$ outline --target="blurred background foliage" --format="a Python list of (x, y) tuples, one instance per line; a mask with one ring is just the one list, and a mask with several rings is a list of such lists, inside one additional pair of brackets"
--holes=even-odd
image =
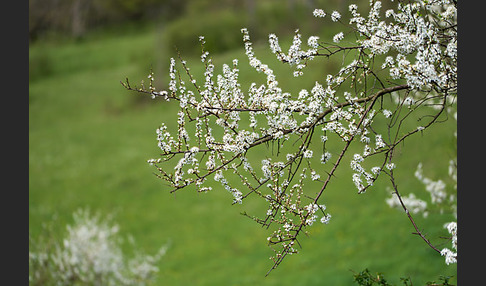
[[(140, 32), (156, 28), (158, 56), (153, 63), (153, 69), (164, 74), (169, 57), (176, 57), (178, 51), (186, 57), (199, 57), (201, 49), (198, 36), (205, 36), (207, 50), (216, 53), (242, 48), (241, 27), (247, 27), (250, 31), (254, 43), (267, 42), (269, 33), (275, 33), (281, 37), (292, 36), (296, 29), (309, 34), (318, 34), (324, 32), (330, 35), (335, 30), (336, 24), (330, 21), (325, 26), (312, 16), (312, 11), (317, 7), (326, 7), (330, 10), (334, 9), (345, 10), (347, 0), (246, 0), (242, 1), (234, 0), (188, 0), (184, 1), (170, 0), (71, 0), (63, 1), (55, 0), (29, 0), (29, 35), (30, 45), (40, 43), (35, 52), (29, 53), (29, 76), (31, 80), (58, 72), (50, 59), (59, 55), (53, 55), (49, 49), (43, 49), (42, 43), (77, 43), (113, 35), (123, 35), (129, 33)], [(86, 65), (85, 59), (79, 59), (79, 65)]]
[[(328, 41), (343, 28), (328, 19), (317, 19), (312, 16), (314, 8), (322, 8), (329, 13), (337, 9), (345, 17), (350, 0), (186, 0), (29, 0), (29, 235), (35, 241), (39, 238), (47, 240), (61, 237), (66, 224), (71, 223), (73, 212), (80, 208), (87, 208), (105, 215), (114, 213), (122, 235), (131, 234), (139, 246), (147, 253), (153, 253), (170, 240), (171, 245), (161, 262), (157, 285), (352, 285), (353, 274), (366, 268), (386, 274), (390, 281), (399, 282), (399, 277), (410, 276), (415, 286), (443, 275), (456, 276), (456, 266), (446, 266), (442, 258), (411, 233), (413, 229), (404, 214), (385, 205), (389, 193), (382, 183), (377, 183), (376, 188), (358, 197), (351, 180), (351, 172), (344, 167), (323, 198), (333, 218), (329, 225), (312, 227), (310, 237), (303, 238), (301, 254), (289, 258), (269, 277), (263, 278), (271, 263), (268, 257), (274, 253), (265, 245), (267, 233), (252, 221), (240, 215), (241, 210), (257, 216), (266, 211), (258, 204), (231, 206), (231, 194), (217, 190), (208, 194), (196, 194), (190, 191), (173, 194), (154, 175), (146, 160), (158, 156), (155, 131), (163, 121), (174, 131), (177, 103), (160, 101), (126, 91), (120, 84), (127, 76), (134, 85), (146, 79), (151, 69), (155, 70), (157, 88), (166, 88), (168, 60), (179, 51), (200, 81), (203, 74), (198, 36), (204, 35), (218, 73), (222, 63), (230, 63), (235, 57), (240, 60), (240, 79), (243, 85), (264, 80), (261, 75), (250, 68), (245, 57), (240, 28), (249, 28), (257, 57), (273, 68), (282, 87), (295, 95), (303, 88), (310, 89), (317, 80), (324, 84), (326, 74), (339, 68), (342, 58), (331, 59), (321, 58), (311, 63), (302, 78), (294, 79), (290, 68), (276, 60), (268, 47), (268, 33), (278, 34), (283, 49), (289, 46), (296, 29), (300, 29), (304, 39), (315, 34)], [(447, 172), (447, 162), (455, 153), (454, 122), (450, 120), (426, 132), (426, 136), (413, 138), (397, 152), (397, 176), (403, 178), (400, 188), (416, 192), (424, 186), (412, 176), (419, 161), (423, 162), (426, 176), (436, 179)], [(428, 219), (415, 218), (432, 239), (448, 234), (441, 226), (451, 218), (433, 211)], [(360, 8), (365, 10), (369, 1), (357, 1)], [(438, 239), (440, 245), (448, 248), (450, 241)], [(400, 156), (411, 151), (425, 156)], [(261, 159), (261, 154), (255, 154), (255, 160)]]
[[(171, 0), (29, 0), (29, 38), (31, 42), (44, 38), (64, 36), (76, 39), (83, 39), (89, 32), (102, 27), (118, 26), (121, 24), (147, 22), (156, 23), (169, 29), (168, 42), (175, 44), (185, 41), (184, 46), (192, 47), (191, 43), (194, 37), (206, 33), (218, 51), (234, 48), (241, 43), (231, 40), (233, 30), (239, 30), (243, 26), (250, 29), (255, 28), (255, 39), (266, 38), (269, 32), (280, 33), (291, 33), (298, 28), (318, 27), (317, 22), (311, 14), (315, 8), (324, 6), (329, 9), (345, 9), (347, 0), (218, 0), (214, 1), (206, 0), (189, 0), (183, 1)], [(230, 40), (224, 39), (229, 36)]]

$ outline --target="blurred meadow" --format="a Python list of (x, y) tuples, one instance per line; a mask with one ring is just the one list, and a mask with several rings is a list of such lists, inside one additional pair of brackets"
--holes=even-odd
[[(30, 0), (29, 93), (29, 234), (31, 239), (48, 236), (53, 239), (61, 238), (75, 210), (87, 208), (104, 216), (114, 214), (122, 236), (131, 235), (139, 248), (148, 253), (154, 253), (167, 242), (170, 246), (160, 262), (156, 285), (353, 285), (353, 275), (367, 268), (372, 272), (382, 272), (389, 282), (398, 284), (401, 277), (410, 277), (414, 285), (422, 285), (443, 275), (454, 276), (451, 282), (456, 283), (457, 265), (448, 265), (418, 237), (405, 214), (386, 205), (390, 190), (385, 187), (388, 179), (384, 177), (364, 194), (358, 195), (352, 181), (348, 157), (322, 198), (333, 218), (328, 225), (317, 224), (309, 229), (310, 235), (302, 239), (300, 253), (289, 257), (266, 278), (265, 274), (273, 263), (269, 258), (274, 252), (265, 244), (269, 232), (239, 213), (244, 212), (262, 216), (267, 209), (249, 199), (241, 205), (231, 205), (233, 196), (216, 184), (211, 192), (203, 194), (187, 189), (171, 194), (169, 188), (152, 173), (156, 170), (145, 161), (159, 156), (155, 131), (164, 121), (173, 131), (176, 127), (177, 103), (156, 100), (124, 89), (120, 83), (127, 78), (137, 86), (153, 69), (157, 88), (167, 89), (169, 57), (176, 56), (175, 46), (196, 76), (203, 76), (198, 35), (204, 35), (218, 73), (222, 64), (239, 58), (240, 79), (243, 83), (260, 82), (265, 79), (249, 67), (244, 51), (240, 29), (248, 26), (257, 57), (274, 69), (282, 88), (294, 94), (305, 88), (310, 90), (316, 81), (325, 84), (325, 74), (339, 68), (340, 59), (317, 58), (304, 72), (304, 76), (296, 79), (289, 68), (278, 61), (268, 48), (268, 33), (276, 33), (283, 47), (289, 47), (294, 31), (298, 28), (304, 39), (314, 34), (329, 42), (341, 27), (326, 19), (317, 19), (311, 16), (315, 8), (345, 12), (350, 2), (342, 0), (286, 1), (211, 1), (207, 0), (171, 1), (144, 0), (70, 1)], [(406, 195), (410, 191), (424, 196), (423, 186), (413, 175), (419, 162), (423, 162), (426, 177), (438, 179), (447, 174), (448, 161), (455, 156), (455, 120), (448, 120), (412, 138), (403, 145), (396, 159), (399, 186)], [(448, 234), (442, 225), (453, 218), (433, 211), (427, 219), (415, 215), (418, 225), (439, 248), (450, 247), (450, 241), (438, 238)], [(76, 12), (73, 7), (80, 1), (85, 4)], [(356, 1), (364, 8), (369, 1)], [(253, 154), (255, 160), (261, 160), (261, 154)], [(46, 225), (52, 225), (52, 231), (46, 232)], [(66, 19), (59, 19), (64, 8)]]

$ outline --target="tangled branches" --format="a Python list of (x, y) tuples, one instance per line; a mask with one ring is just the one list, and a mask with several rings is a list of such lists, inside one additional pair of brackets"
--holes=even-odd
[[(215, 66), (208, 52), (204, 50), (204, 37), (200, 37), (202, 52), (201, 60), (205, 67), (203, 83), (197, 81), (184, 60), (171, 58), (168, 91), (156, 91), (153, 85), (153, 74), (149, 75), (149, 87), (132, 87), (128, 81), (122, 83), (127, 89), (178, 102), (177, 131), (171, 131), (164, 123), (157, 131), (157, 140), (161, 153), (159, 158), (147, 160), (158, 170), (157, 176), (168, 183), (174, 192), (193, 185), (198, 192), (210, 192), (214, 186), (207, 180), (212, 178), (233, 195), (233, 204), (241, 204), (250, 198), (261, 199), (267, 203), (266, 216), (260, 217), (243, 213), (266, 228), (276, 225), (267, 240), (275, 253), (271, 270), (276, 268), (288, 254), (296, 253), (300, 235), (317, 220), (327, 225), (331, 218), (321, 197), (347, 153), (352, 142), (362, 145), (362, 152), (353, 154), (350, 166), (353, 172), (352, 180), (360, 194), (366, 192), (382, 174), (388, 175), (394, 184), (393, 170), (396, 166), (393, 160), (395, 148), (407, 138), (432, 126), (442, 114), (454, 112), (457, 89), (457, 53), (456, 4), (449, 1), (419, 1), (406, 4), (398, 3), (396, 9), (384, 12), (386, 19), (382, 19), (381, 2), (371, 0), (369, 16), (361, 17), (355, 4), (348, 6), (351, 17), (348, 23), (342, 22), (341, 14), (335, 10), (331, 15), (332, 21), (340, 22), (349, 29), (346, 35), (342, 32), (333, 37), (333, 43), (321, 42), (318, 36), (310, 36), (307, 42), (309, 49), (303, 51), (301, 36), (297, 30), (287, 54), (283, 52), (276, 35), (269, 35), (270, 48), (279, 60), (294, 67), (294, 77), (303, 76), (307, 62), (320, 57), (333, 57), (345, 53), (347, 60), (337, 73), (327, 75), (325, 84), (317, 82), (310, 90), (302, 89), (297, 95), (286, 92), (280, 87), (273, 70), (256, 58), (248, 30), (242, 29), (245, 52), (250, 66), (267, 77), (264, 84), (252, 83), (248, 90), (243, 90), (239, 78), (238, 60), (223, 65), (221, 74), (214, 75)], [(408, 127), (407, 120), (418, 111), (427, 108), (428, 112), (420, 126)], [(262, 154), (263, 148), (271, 145), (278, 150), (258, 161), (250, 160), (251, 154)], [(306, 190), (305, 185), (310, 181), (320, 182), (322, 187), (316, 194)], [(332, 153), (325, 148), (329, 139), (341, 143), (340, 151)], [(363, 162), (374, 156), (380, 163), (367, 168)], [(416, 226), (397, 190), (393, 189), (412, 223)], [(325, 17), (326, 13), (318, 8), (313, 14), (317, 17)], [(421, 237), (434, 249), (438, 251), (420, 232)]]

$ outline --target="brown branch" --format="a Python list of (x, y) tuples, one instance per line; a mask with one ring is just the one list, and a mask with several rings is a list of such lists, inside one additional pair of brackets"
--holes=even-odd
[[(364, 102), (371, 101), (371, 103), (361, 118), (357, 126), (358, 128), (362, 123), (378, 98), (388, 93), (400, 90), (409, 88), (409, 85), (399, 85), (380, 90), (372, 95), (364, 98), (359, 99), (353, 102)], [(314, 199), (313, 203), (316, 204), (319, 199), (323, 193), (338, 167), (348, 148), (353, 140), (355, 136), (354, 134), (346, 143), (342, 150), (338, 158), (334, 164), (332, 170), (328, 174), (327, 178), (318, 194)], [(275, 259), (274, 264), (266, 274), (267, 277), (272, 270), (277, 268), (286, 256), (291, 248), (290, 244), (283, 248), (283, 254)], [(292, 241), (296, 240), (298, 236), (305, 226), (305, 220), (309, 217), (310, 213), (308, 213), (303, 219), (295, 233), (292, 237)], [(332, 111), (332, 109), (328, 109), (320, 115), (318, 117), (309, 127), (314, 126), (327, 114)], [(338, 105), (339, 107), (343, 107), (351, 104), (350, 102), (346, 102)]]
[(393, 174), (393, 170), (390, 170), (389, 176), (394, 190), (394, 192), (397, 196), (402, 207), (413, 226), (415, 230), (414, 234), (419, 235), (427, 244), (430, 247), (437, 252), (440, 253), (441, 251), (433, 245), (432, 244), (419, 229), (408, 209), (405, 205), (398, 190)]

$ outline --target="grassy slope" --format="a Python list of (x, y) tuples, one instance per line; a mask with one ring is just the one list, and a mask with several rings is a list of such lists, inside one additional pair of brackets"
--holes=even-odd
[[(353, 271), (359, 272), (367, 267), (374, 271), (384, 272), (389, 281), (398, 283), (398, 277), (410, 275), (415, 285), (422, 285), (426, 281), (436, 279), (441, 274), (456, 275), (455, 266), (445, 266), (442, 258), (431, 250), (417, 237), (411, 234), (413, 230), (407, 218), (400, 212), (388, 208), (384, 203), (386, 192), (382, 184), (363, 195), (358, 196), (351, 182), (346, 160), (342, 171), (324, 195), (324, 202), (333, 216), (331, 224), (325, 226), (318, 224), (310, 230), (311, 235), (301, 241), (303, 248), (300, 254), (290, 257), (268, 277), (263, 277), (269, 267), (271, 251), (265, 244), (267, 233), (256, 224), (238, 214), (246, 207), (255, 212), (265, 211), (255, 206), (231, 206), (230, 194), (217, 189), (208, 195), (182, 191), (174, 195), (168, 193), (164, 185), (151, 174), (153, 169), (144, 161), (157, 155), (155, 131), (160, 122), (174, 122), (175, 110), (173, 104), (139, 99), (122, 88), (118, 82), (128, 76), (134, 84), (145, 77), (160, 49), (156, 44), (156, 34), (150, 30), (143, 33), (114, 37), (107, 36), (94, 41), (56, 46), (45, 44), (32, 46), (30, 52), (33, 59), (40, 53), (48, 59), (50, 76), (38, 77), (30, 83), (29, 153), (30, 157), (29, 230), (33, 238), (41, 234), (41, 224), (51, 220), (54, 214), (58, 215), (58, 229), (71, 221), (71, 213), (79, 207), (88, 207), (103, 214), (115, 213), (123, 235), (132, 234), (140, 248), (148, 252), (154, 252), (164, 243), (171, 240), (171, 246), (160, 265), (159, 285), (351, 285)], [(445, 172), (450, 144), (440, 139), (449, 134), (450, 123), (446, 123), (428, 136), (418, 137), (404, 147), (428, 156), (400, 157), (398, 175), (405, 178), (399, 186), (403, 189), (419, 190), (423, 187), (411, 176), (419, 160), (424, 161), (426, 174), (433, 177)], [(235, 57), (242, 59), (240, 79), (245, 82), (261, 81), (261, 77), (244, 66), (242, 49), (215, 57), (216, 63), (228, 62)], [(415, 218), (432, 239), (446, 234), (440, 225), (448, 220), (433, 213), (428, 220)], [(298, 87), (310, 88), (325, 68), (323, 59), (308, 72), (316, 77)], [(276, 68), (281, 67), (263, 47), (256, 50), (263, 60)], [(296, 82), (290, 77), (280, 82), (291, 87)], [(200, 70), (195, 59), (193, 71)]]

